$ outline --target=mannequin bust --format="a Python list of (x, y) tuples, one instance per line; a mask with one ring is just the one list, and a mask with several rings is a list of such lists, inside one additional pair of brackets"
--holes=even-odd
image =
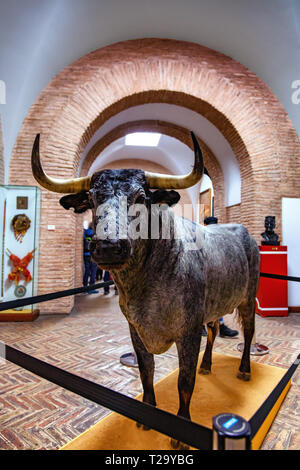
[(264, 240), (260, 243), (263, 245), (280, 245), (279, 237), (274, 231), (275, 225), (276, 227), (275, 220), (275, 216), (266, 216), (265, 219), (265, 231), (261, 235), (263, 239)]

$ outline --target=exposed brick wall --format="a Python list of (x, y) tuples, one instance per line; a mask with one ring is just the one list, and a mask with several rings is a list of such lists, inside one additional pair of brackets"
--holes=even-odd
[(4, 154), (3, 139), (2, 132), (1, 115), (0, 118), (0, 184), (4, 184), (5, 183), (4, 164)]
[(229, 223), (241, 223), (241, 204), (235, 204), (235, 205), (227, 207), (226, 208), (226, 222)]
[[(266, 85), (249, 70), (229, 57), (197, 44), (165, 39), (143, 39), (124, 42), (105, 47), (84, 56), (60, 72), (41, 93), (26, 117), (14, 148), (10, 168), (10, 184), (34, 184), (30, 166), (30, 153), (35, 134), (42, 132), (41, 153), (46, 172), (61, 178), (76, 176), (81, 154), (92, 135), (108, 118), (129, 107), (151, 102), (164, 102), (189, 108), (203, 115), (219, 129), (232, 147), (240, 166), (242, 182), (242, 197), (240, 209), (241, 222), (247, 226), (258, 240), (267, 214), (275, 215), (279, 233), (281, 229), (281, 196), (300, 197), (300, 150), (299, 139), (287, 114), (279, 102)], [(59, 196), (43, 192), (40, 243), (40, 269), (39, 292), (43, 293), (56, 288), (71, 287), (75, 276), (75, 244), (77, 223), (73, 215), (65, 212), (58, 205)], [(67, 312), (71, 308), (72, 298), (57, 300), (54, 307), (44, 306), (48, 311)], [(47, 226), (50, 222), (57, 226), (56, 232), (47, 232)]]
[[(80, 216), (75, 216), (72, 211), (67, 211), (60, 206), (59, 201), (61, 195), (43, 191), (42, 194), (42, 205), (40, 223), (40, 246), (39, 269), (39, 277), (38, 292), (42, 294), (53, 291), (68, 289), (74, 286), (78, 286), (82, 285), (82, 278), (78, 284), (75, 284), (74, 279), (79, 268), (75, 255), (75, 243), (77, 230), (82, 232), (82, 222)], [(69, 312), (73, 306), (74, 301), (73, 297), (66, 297), (59, 300), (40, 304), (41, 313), (60, 313)], [(47, 231), (47, 225), (55, 225), (55, 231)], [(79, 258), (79, 264), (83, 258)]]

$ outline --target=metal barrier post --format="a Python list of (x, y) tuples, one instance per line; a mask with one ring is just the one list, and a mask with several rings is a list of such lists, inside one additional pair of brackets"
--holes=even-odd
[[(261, 344), (256, 341), (256, 334), (254, 333), (250, 349), (250, 355), (259, 356), (264, 355), (269, 353), (269, 348), (266, 346)], [(243, 352), (244, 348), (244, 343), (240, 343), (237, 345), (237, 349), (241, 352)]]
[(223, 413), (213, 417), (213, 450), (251, 450), (251, 428), (249, 423), (245, 419), (238, 415), (229, 413)]
[(132, 352), (126, 353), (120, 356), (120, 363), (125, 366), (130, 367), (138, 368), (138, 363), (136, 355), (134, 351)]

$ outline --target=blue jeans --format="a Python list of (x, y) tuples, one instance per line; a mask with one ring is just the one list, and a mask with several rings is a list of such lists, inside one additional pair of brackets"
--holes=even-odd
[[(104, 276), (103, 281), (105, 282), (110, 281), (110, 276), (109, 271), (105, 271), (104, 274)], [(105, 293), (109, 293), (110, 289), (110, 286), (106, 286), (105, 288), (104, 286), (104, 291)]]
[(91, 261), (90, 257), (85, 256), (84, 259), (84, 269), (83, 284), (84, 286), (91, 285), (95, 284), (96, 278), (97, 269), (97, 265), (95, 262)]

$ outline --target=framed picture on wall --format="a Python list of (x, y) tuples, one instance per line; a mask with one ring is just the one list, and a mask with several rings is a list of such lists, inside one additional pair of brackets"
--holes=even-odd
[(204, 219), (212, 215), (212, 192), (210, 188), (199, 194), (199, 206), (200, 204), (199, 223), (203, 224)]

